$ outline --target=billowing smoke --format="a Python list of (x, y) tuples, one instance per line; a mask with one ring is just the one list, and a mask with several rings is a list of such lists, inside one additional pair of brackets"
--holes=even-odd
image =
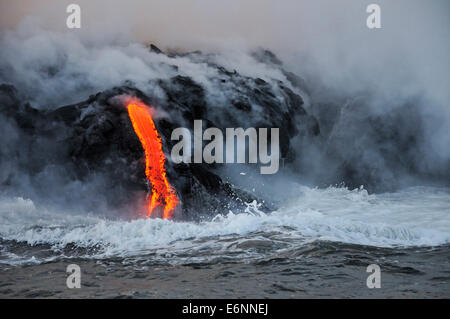
[[(370, 31), (366, 26), (366, 3), (351, 1), (233, 1), (222, 2), (212, 1), (77, 1), (82, 9), (82, 29), (68, 31), (65, 25), (67, 1), (42, 1), (1, 1), (0, 83), (14, 85), (21, 101), (29, 102), (34, 109), (47, 110), (78, 102), (95, 93), (125, 84), (130, 84), (163, 103), (167, 98), (159, 82), (178, 75), (187, 76), (203, 87), (209, 104), (219, 108), (227, 108), (233, 101), (234, 83), (221, 83), (216, 66), (238, 71), (241, 75), (263, 79), (276, 90), (277, 81), (282, 81), (304, 99), (306, 111), (316, 117), (320, 127), (320, 136), (299, 136), (290, 141), (294, 158), (279, 176), (294, 175), (299, 181), (321, 186), (343, 182), (355, 187), (364, 184), (375, 191), (438, 180), (450, 175), (450, 93), (449, 88), (450, 25), (448, 1), (378, 1), (382, 11), (382, 29)], [(83, 201), (102, 181), (101, 177), (93, 178), (81, 187), (52, 166), (36, 169), (42, 172), (41, 178), (30, 180), (25, 174), (13, 179), (7, 172), (20, 171), (21, 167), (30, 165), (33, 156), (43, 156), (60, 150), (46, 149), (46, 141), (32, 141), (38, 146), (30, 150), (30, 161), (22, 163), (23, 156), (13, 157), (18, 152), (14, 145), (21, 143), (21, 132), (1, 117), (1, 163), (1, 185), (13, 184), (36, 193), (38, 197), (52, 192), (47, 185), (65, 185), (67, 193), (74, 194), (73, 202)], [(253, 54), (257, 48), (268, 48), (283, 62), (283, 71), (277, 64), (264, 63)], [(167, 52), (176, 53), (202, 50), (201, 54), (169, 56), (152, 52), (144, 45), (149, 42), (155, 43)], [(92, 210), (103, 201), (99, 195), (92, 202)], [(296, 73), (300, 78), (292, 79), (288, 72)]]

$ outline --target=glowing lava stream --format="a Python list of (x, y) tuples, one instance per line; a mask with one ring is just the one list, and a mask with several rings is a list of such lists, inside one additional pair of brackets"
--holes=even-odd
[(152, 118), (151, 110), (148, 106), (136, 99), (132, 99), (127, 105), (127, 109), (135, 132), (139, 138), (145, 153), (145, 172), (147, 179), (151, 184), (152, 192), (151, 199), (148, 204), (148, 210), (147, 217), (152, 217), (158, 209), (158, 207), (163, 207), (162, 219), (171, 219), (175, 208), (179, 201), (174, 190), (169, 183), (166, 176), (165, 166), (164, 168), (166, 158), (163, 152), (161, 139), (157, 131)]

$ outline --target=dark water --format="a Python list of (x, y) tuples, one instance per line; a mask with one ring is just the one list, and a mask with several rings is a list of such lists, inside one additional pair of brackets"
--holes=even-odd
[[(245, 249), (262, 252), (259, 258), (242, 259), (224, 255), (206, 262), (195, 262), (172, 265), (166, 262), (155, 261), (152, 254), (131, 258), (108, 258), (97, 260), (76, 257), (37, 264), (28, 263), (20, 266), (0, 265), (0, 298), (57, 298), (61, 297), (76, 298), (275, 298), (431, 298), (450, 298), (450, 245), (444, 245), (432, 248), (377, 248), (366, 246), (318, 241), (307, 244), (298, 249), (285, 251), (275, 250), (256, 241), (246, 243)], [(68, 289), (66, 285), (66, 266), (73, 263), (78, 264), (82, 273), (80, 289)], [(369, 264), (378, 264), (381, 269), (381, 289), (368, 289), (366, 283), (367, 275), (366, 269)], [(17, 251), (30, 249), (19, 243), (8, 243), (3, 242), (2, 246), (16, 244)], [(31, 248), (44, 254), (48, 247), (38, 246)], [(86, 252), (78, 251), (80, 255)]]
[[(30, 200), (19, 198), (7, 198), (0, 201), (0, 297), (7, 298), (29, 297), (93, 297), (98, 298), (121, 297), (148, 298), (303, 298), (313, 297), (348, 298), (370, 297), (377, 298), (423, 298), (450, 298), (450, 189), (414, 188), (395, 193), (369, 194), (364, 189), (350, 190), (343, 188), (313, 189), (304, 187), (299, 189), (293, 202), (269, 214), (261, 213), (255, 208), (247, 213), (218, 216), (206, 222), (176, 222), (158, 219), (110, 220), (85, 214), (77, 215), (37, 206)], [(81, 269), (81, 289), (68, 289), (66, 284), (68, 264), (78, 264)], [(376, 263), (381, 269), (381, 288), (369, 289), (366, 284), (367, 266)]]

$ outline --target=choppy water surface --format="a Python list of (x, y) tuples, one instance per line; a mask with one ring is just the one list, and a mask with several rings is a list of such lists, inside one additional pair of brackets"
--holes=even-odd
[[(199, 223), (181, 222), (153, 219), (142, 219), (130, 221), (112, 220), (91, 216), (67, 214), (36, 206), (31, 200), (20, 198), (3, 198), (0, 203), (1, 269), (0, 276), (2, 280), (25, 269), (47, 269), (71, 260), (90, 268), (103, 266), (112, 271), (111, 276), (123, 271), (122, 277), (137, 272), (163, 267), (178, 274), (180, 279), (195, 282), (210, 272), (222, 279), (228, 277), (226, 286), (232, 287), (239, 276), (255, 279), (276, 276), (265, 280), (281, 283), (261, 290), (262, 296), (297, 296), (295, 277), (339, 286), (353, 278), (364, 289), (365, 267), (376, 262), (391, 275), (393, 287), (401, 279), (410, 284), (419, 283), (415, 291), (420, 295), (421, 287), (434, 296), (449, 296), (450, 259), (450, 190), (445, 188), (416, 187), (393, 193), (369, 194), (363, 189), (353, 190), (338, 188), (317, 189), (299, 186), (297, 196), (277, 211), (267, 214), (258, 211), (256, 203), (249, 204), (248, 213), (218, 216), (210, 221)], [(310, 291), (318, 291), (314, 296), (320, 296), (321, 288), (303, 289), (306, 297)], [(349, 287), (345, 296), (350, 296), (356, 291)], [(219, 296), (232, 297), (234, 293), (230, 292)], [(255, 272), (254, 267), (260, 267), (261, 273)], [(191, 296), (202, 296), (199, 291)], [(409, 276), (414, 276), (413, 281), (408, 281)], [(194, 276), (191, 269), (198, 269)], [(156, 296), (179, 296), (169, 294)]]

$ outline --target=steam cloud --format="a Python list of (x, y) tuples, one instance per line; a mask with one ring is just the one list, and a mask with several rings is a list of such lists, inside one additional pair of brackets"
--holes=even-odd
[[(250, 54), (255, 47), (269, 48), (284, 62), (284, 68), (301, 76), (305, 84), (302, 89), (292, 88), (305, 98), (307, 111), (317, 116), (321, 129), (321, 139), (299, 138), (292, 143), (298, 156), (291, 169), (299, 172), (302, 180), (314, 184), (338, 182), (344, 177), (342, 163), (351, 163), (356, 168), (356, 174), (362, 171), (376, 176), (380, 184), (398, 183), (402, 187), (418, 181), (409, 171), (416, 171), (433, 179), (440, 175), (450, 176), (450, 89), (450, 59), (450, 4), (447, 0), (423, 1), (376, 1), (382, 7), (382, 30), (368, 30), (365, 25), (367, 3), (351, 1), (266, 1), (151, 1), (77, 1), (82, 9), (82, 30), (65, 30), (65, 9), (70, 1), (1, 1), (0, 83), (14, 84), (22, 99), (38, 109), (50, 109), (82, 100), (91, 94), (131, 81), (136, 87), (157, 98), (164, 99), (164, 94), (156, 80), (169, 78), (177, 74), (187, 75), (204, 87), (211, 104), (224, 107), (230, 102), (225, 83), (218, 85), (213, 68), (185, 57), (172, 58), (149, 52), (143, 42), (152, 42), (169, 51), (201, 50), (209, 55), (208, 60), (245, 75), (262, 78), (270, 83), (277, 80), (288, 82), (285, 75), (276, 67), (258, 62)], [(2, 183), (9, 178), (7, 172), (20, 170), (21, 163), (14, 161), (15, 144), (20, 142), (20, 132), (0, 117), (2, 151), (0, 164)], [(81, 186), (68, 183), (49, 166), (43, 173), (42, 185), (66, 185), (68, 192)], [(409, 169), (401, 173), (401, 181), (392, 173), (405, 168), (394, 167), (386, 160), (385, 153), (402, 158), (407, 155)], [(87, 194), (102, 181), (96, 180), (82, 186)], [(21, 176), (20, 184), (26, 189), (37, 188), (29, 186), (26, 176)], [(402, 150), (411, 138), (414, 145)]]

